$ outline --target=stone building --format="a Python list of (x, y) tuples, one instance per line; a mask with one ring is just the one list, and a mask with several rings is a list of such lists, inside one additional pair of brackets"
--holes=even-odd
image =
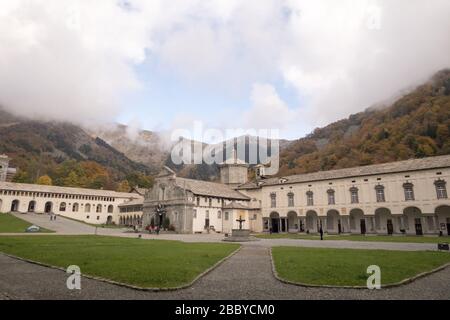
[(82, 221), (94, 224), (119, 223), (119, 205), (125, 202), (142, 199), (142, 196), (136, 193), (122, 193), (113, 191), (63, 187), (13, 183), (9, 182), (0, 182), (0, 212), (38, 213), (45, 214), (52, 213)]
[(447, 183), (450, 179), (450, 155), (433, 157), (328, 171), (256, 180), (239, 186), (238, 191), (261, 201), (261, 223), (264, 231), (283, 232), (303, 232), (316, 233), (321, 228), (330, 234), (348, 233), (357, 234), (409, 234), (413, 235), (432, 234), (450, 234), (450, 202), (447, 192)]
[(0, 181), (11, 181), (13, 177), (16, 173), (16, 169), (9, 166), (9, 157), (5, 155), (0, 155)]

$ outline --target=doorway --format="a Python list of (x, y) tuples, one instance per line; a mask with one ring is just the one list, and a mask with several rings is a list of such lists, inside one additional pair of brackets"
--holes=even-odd
[(450, 218), (447, 218), (447, 234), (450, 235)]
[(422, 225), (421, 222), (421, 218), (415, 218), (415, 227), (416, 235), (423, 235)]
[(11, 205), (11, 212), (17, 212), (19, 209), (19, 200), (14, 200)]
[(47, 202), (45, 205), (44, 212), (47, 213), (51, 213), (52, 209), (52, 204), (51, 202)]
[(279, 231), (279, 219), (275, 218), (272, 218), (271, 220), (272, 232), (274, 233), (278, 233)]
[(392, 219), (388, 219), (387, 222), (387, 231), (388, 235), (392, 235), (393, 233), (393, 224)]
[(28, 208), (28, 212), (31, 213), (35, 212), (36, 202), (34, 201), (30, 201), (29, 204)]
[(366, 234), (366, 224), (365, 219), (361, 219), (360, 222), (360, 226), (361, 234), (364, 235)]

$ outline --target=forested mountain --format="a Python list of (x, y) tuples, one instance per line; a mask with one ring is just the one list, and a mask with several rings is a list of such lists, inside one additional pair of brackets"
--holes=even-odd
[(309, 135), (292, 143), (281, 152), (281, 168), (279, 174), (284, 175), (342, 168), (416, 158), (446, 154), (450, 154), (450, 69), (439, 72), (429, 81), (399, 99), (389, 106), (370, 108), (363, 112), (352, 115), (347, 119), (341, 120), (324, 127), (317, 129)]
[[(115, 189), (119, 188), (119, 184), (126, 181), (132, 185), (149, 185), (152, 179), (146, 175), (151, 173), (149, 167), (131, 160), (98, 137), (92, 137), (78, 126), (68, 123), (35, 121), (16, 117), (0, 109), (0, 154), (5, 153), (12, 159), (11, 165), (18, 168), (18, 173), (14, 179), (17, 182), (36, 183), (41, 176), (48, 176), (53, 185), (80, 187)], [(48, 182), (48, 178), (43, 180)]]

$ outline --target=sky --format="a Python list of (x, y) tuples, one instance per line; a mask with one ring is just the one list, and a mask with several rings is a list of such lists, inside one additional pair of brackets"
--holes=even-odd
[(283, 138), (294, 139), (304, 136), (314, 129), (394, 98), (400, 93), (425, 81), (438, 70), (450, 67), (450, 1), (446, 0), (244, 0), (98, 0), (3, 0), (0, 5), (0, 105), (13, 113), (40, 119), (65, 120), (89, 126), (118, 122), (137, 128), (164, 131), (193, 127), (193, 122), (201, 122), (205, 128), (224, 129), (277, 129)]

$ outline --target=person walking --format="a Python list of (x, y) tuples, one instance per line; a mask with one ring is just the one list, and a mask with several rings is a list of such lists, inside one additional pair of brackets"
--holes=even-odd
[(320, 234), (320, 239), (323, 240), (323, 230), (321, 225), (319, 232)]

